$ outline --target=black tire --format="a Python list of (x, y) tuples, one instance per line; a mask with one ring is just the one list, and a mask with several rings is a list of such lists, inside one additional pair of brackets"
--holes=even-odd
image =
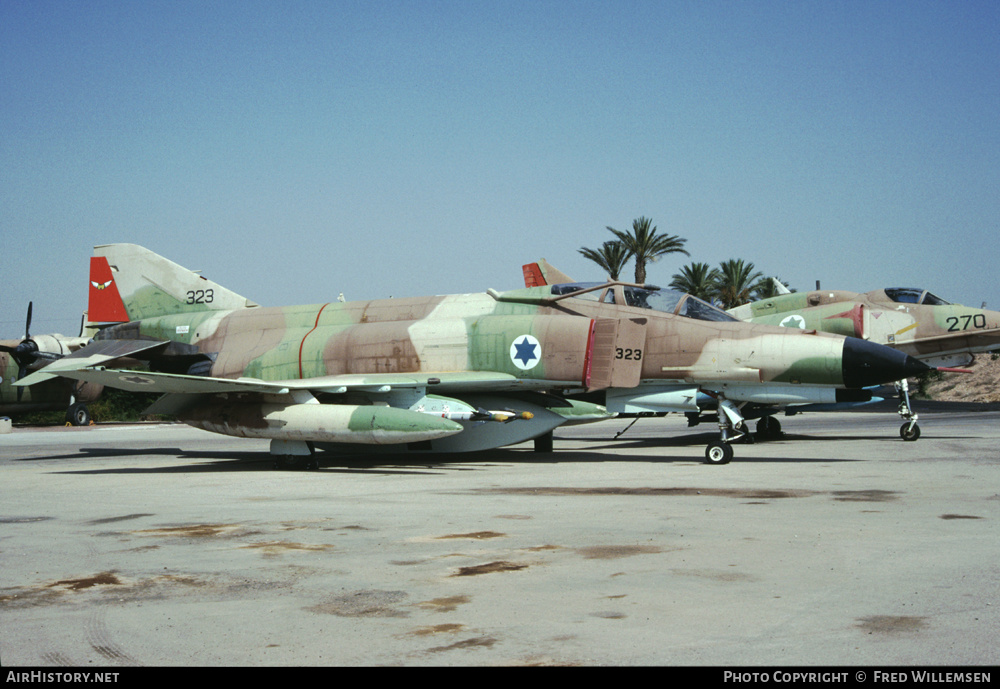
[(768, 440), (777, 439), (782, 437), (781, 425), (779, 421), (772, 416), (765, 416), (758, 420), (756, 427), (756, 434), (759, 440)]
[(279, 470), (297, 471), (304, 470), (314, 470), (318, 469), (318, 463), (312, 455), (276, 455), (274, 463), (274, 469)]
[(554, 443), (553, 434), (551, 431), (547, 433), (537, 437), (534, 440), (534, 452), (543, 453), (549, 453), (553, 451)]
[(75, 426), (86, 426), (91, 424), (91, 417), (89, 411), (83, 403), (75, 403), (68, 408), (65, 419), (67, 424)]
[(906, 421), (900, 428), (900, 437), (905, 441), (916, 441), (920, 436), (920, 427), (916, 424), (912, 424), (912, 428), (910, 423)]
[(734, 456), (734, 452), (730, 444), (720, 441), (716, 441), (707, 446), (705, 454), (705, 463), (715, 465), (728, 464)]

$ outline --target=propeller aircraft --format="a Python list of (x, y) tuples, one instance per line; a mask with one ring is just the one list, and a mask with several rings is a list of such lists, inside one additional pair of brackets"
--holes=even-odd
[(29, 302), (24, 337), (18, 340), (0, 340), (0, 414), (12, 415), (20, 413), (66, 409), (66, 423), (74, 425), (86, 425), (90, 423), (90, 414), (86, 405), (96, 400), (101, 394), (103, 386), (87, 383), (82, 381), (52, 380), (30, 388), (16, 387), (15, 383), (30, 373), (83, 347), (89, 340), (81, 328), (81, 336), (72, 338), (58, 334), (30, 335), (33, 304)]

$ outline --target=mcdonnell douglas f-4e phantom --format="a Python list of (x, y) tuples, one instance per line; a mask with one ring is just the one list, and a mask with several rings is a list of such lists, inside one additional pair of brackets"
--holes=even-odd
[[(551, 430), (565, 423), (606, 418), (611, 410), (640, 406), (679, 411), (696, 410), (698, 389), (709, 391), (719, 399), (720, 438), (706, 448), (707, 463), (728, 463), (740, 418), (738, 404), (764, 396), (803, 401), (849, 400), (863, 388), (913, 375), (928, 366), (890, 348), (853, 338), (744, 323), (695, 298), (623, 283), (545, 285), (502, 292), (274, 307), (258, 305), (140, 246), (125, 244), (95, 246), (91, 282), (106, 289), (91, 289), (91, 320), (124, 322), (104, 326), (91, 344), (21, 382), (57, 375), (133, 390), (165, 393), (148, 411), (171, 415), (192, 426), (227, 435), (269, 439), (279, 465), (316, 467), (313, 450), (339, 447), (446, 452), (495, 448), (535, 439), (537, 449), (551, 449)], [(148, 370), (94, 369), (121, 358), (144, 361)], [(607, 406), (568, 400), (569, 392), (603, 392)]]
[[(746, 322), (815, 330), (852, 336), (891, 347), (940, 370), (971, 365), (974, 360), (973, 353), (1000, 349), (1000, 312), (966, 307), (946, 301), (926, 290), (910, 288), (887, 288), (864, 293), (824, 290), (783, 294), (731, 309), (727, 312)], [(901, 395), (900, 414), (905, 420), (899, 434), (906, 440), (916, 440), (921, 433), (910, 403), (906, 378), (895, 381)]]

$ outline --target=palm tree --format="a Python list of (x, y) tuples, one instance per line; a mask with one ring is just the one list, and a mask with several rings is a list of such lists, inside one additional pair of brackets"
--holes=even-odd
[(675, 274), (670, 284), (670, 288), (690, 294), (706, 301), (711, 301), (715, 295), (718, 281), (721, 277), (720, 270), (712, 268), (706, 263), (695, 262), (684, 266), (680, 273)]
[(756, 288), (763, 274), (759, 271), (754, 271), (754, 264), (750, 262), (745, 262), (741, 259), (731, 259), (720, 264), (721, 271), (716, 296), (725, 310), (747, 303), (751, 300), (751, 294)]
[(599, 251), (584, 247), (577, 250), (586, 258), (593, 261), (606, 271), (612, 281), (618, 281), (622, 270), (632, 254), (620, 241), (610, 240), (604, 243)]
[(646, 280), (646, 264), (656, 260), (659, 256), (670, 253), (681, 253), (689, 255), (682, 247), (687, 240), (677, 236), (665, 235), (658, 235), (656, 227), (651, 226), (651, 220), (643, 216), (633, 221), (632, 234), (607, 227), (622, 243), (635, 259), (635, 283), (644, 284)]

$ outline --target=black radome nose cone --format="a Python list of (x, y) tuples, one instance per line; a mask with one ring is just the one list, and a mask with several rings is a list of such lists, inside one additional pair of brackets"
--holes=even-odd
[(928, 365), (904, 353), (885, 346), (857, 338), (849, 337), (845, 339), (842, 360), (842, 370), (844, 383), (849, 388), (861, 388), (893, 382), (918, 375), (932, 369)]

